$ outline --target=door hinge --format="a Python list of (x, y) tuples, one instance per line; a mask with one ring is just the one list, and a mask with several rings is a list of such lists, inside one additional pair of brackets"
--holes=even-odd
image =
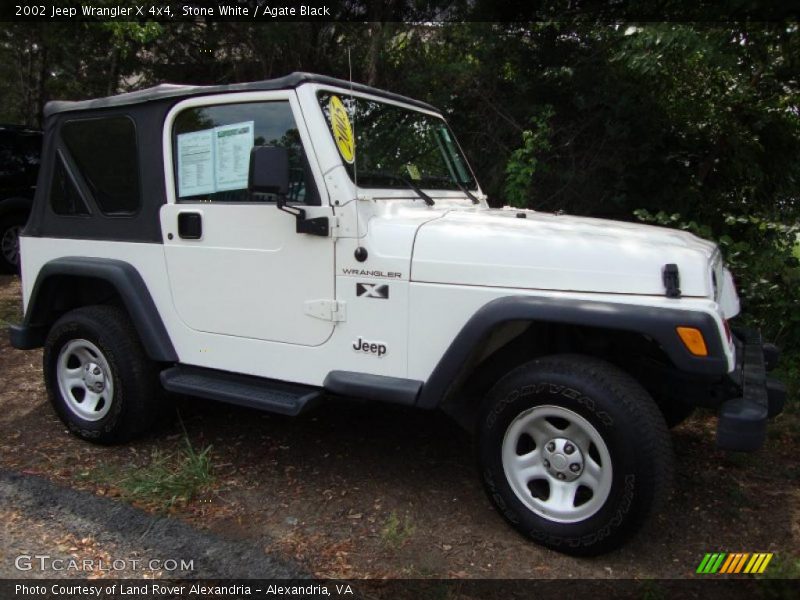
[(332, 300), (313, 300), (304, 302), (305, 314), (323, 320), (338, 322), (346, 320), (346, 307), (345, 302)]
[(334, 216), (331, 220), (330, 233), (332, 238), (335, 239), (341, 237), (340, 220), (338, 216)]

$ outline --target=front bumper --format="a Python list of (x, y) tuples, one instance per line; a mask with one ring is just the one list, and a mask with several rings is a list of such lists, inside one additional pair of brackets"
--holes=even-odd
[(737, 348), (737, 369), (732, 375), (741, 390), (741, 396), (732, 398), (724, 402), (720, 407), (717, 431), (717, 446), (725, 450), (749, 452), (757, 450), (763, 445), (766, 435), (767, 420), (782, 412), (786, 396), (785, 386), (778, 380), (767, 376), (767, 371), (772, 369), (777, 363), (779, 354), (775, 346), (763, 344), (759, 330), (741, 328), (734, 331)]

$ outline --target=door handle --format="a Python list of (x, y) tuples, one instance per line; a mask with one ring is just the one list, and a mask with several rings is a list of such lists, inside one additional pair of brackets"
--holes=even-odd
[(180, 212), (178, 215), (178, 234), (181, 239), (198, 240), (202, 238), (202, 215), (198, 212)]

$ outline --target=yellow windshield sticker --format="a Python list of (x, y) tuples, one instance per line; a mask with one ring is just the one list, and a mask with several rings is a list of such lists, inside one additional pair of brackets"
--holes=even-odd
[(331, 96), (329, 103), (329, 117), (334, 138), (339, 151), (343, 159), (350, 164), (354, 163), (355, 144), (353, 132), (347, 112), (346, 108), (338, 96)]
[(408, 173), (412, 180), (420, 180), (421, 176), (420, 172), (417, 166), (413, 164), (407, 164), (406, 167)]

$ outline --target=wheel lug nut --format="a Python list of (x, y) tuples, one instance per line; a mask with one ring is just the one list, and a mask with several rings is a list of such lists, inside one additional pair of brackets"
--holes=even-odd
[(574, 452), (575, 448), (572, 444), (568, 443), (564, 445), (564, 452), (567, 454), (571, 454)]
[(578, 472), (580, 469), (580, 465), (577, 463), (572, 463), (570, 466), (570, 470), (573, 472)]
[(93, 371), (94, 375), (100, 375), (101, 373), (101, 371), (99, 367), (96, 367)]
[(566, 477), (565, 476), (563, 473), (559, 472), (558, 474), (557, 472), (557, 478), (561, 480), (562, 480)]
[(549, 460), (545, 459), (544, 462), (545, 469), (546, 468), (550, 468), (550, 464)]
[(551, 452), (555, 450), (556, 447), (554, 442), (550, 442), (547, 446), (547, 450)]

